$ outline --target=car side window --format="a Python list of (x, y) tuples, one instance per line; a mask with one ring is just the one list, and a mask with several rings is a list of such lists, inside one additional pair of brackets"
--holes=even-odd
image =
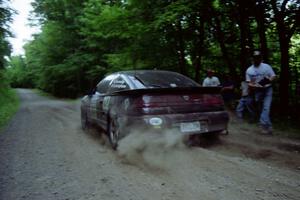
[(112, 75), (108, 76), (98, 83), (97, 87), (96, 88), (97, 92), (102, 93), (107, 93), (108, 91), (109, 85), (115, 77), (115, 75)]
[(117, 77), (117, 78), (112, 81), (109, 87), (109, 91), (107, 92), (111, 92), (110, 93), (124, 90), (128, 90), (130, 88), (126, 81), (120, 76)]

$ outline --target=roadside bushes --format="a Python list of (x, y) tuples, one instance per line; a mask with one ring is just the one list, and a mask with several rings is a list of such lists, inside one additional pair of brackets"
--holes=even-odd
[(0, 129), (4, 126), (17, 110), (18, 109), (19, 101), (15, 91), (8, 87), (8, 84), (5, 78), (4, 77), (4, 73), (1, 69), (0, 72)]
[(35, 86), (34, 81), (35, 74), (34, 73), (27, 65), (25, 61), (25, 58), (21, 56), (12, 56), (9, 61), (8, 64), (8, 66), (5, 71), (5, 74), (9, 83), (11, 87), (16, 88), (32, 88)]

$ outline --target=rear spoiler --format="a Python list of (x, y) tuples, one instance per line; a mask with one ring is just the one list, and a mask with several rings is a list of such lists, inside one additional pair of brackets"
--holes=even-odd
[(142, 89), (126, 90), (115, 92), (114, 92), (108, 95), (134, 95), (153, 94), (181, 94), (179, 93), (186, 94), (192, 93), (205, 94), (220, 94), (221, 90), (222, 87), (176, 87), (172, 88), (150, 88)]

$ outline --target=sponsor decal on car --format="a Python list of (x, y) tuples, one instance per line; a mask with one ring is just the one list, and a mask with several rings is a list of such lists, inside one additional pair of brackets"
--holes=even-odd
[(127, 110), (129, 106), (130, 103), (128, 98), (127, 97), (124, 101), (124, 109)]
[(106, 96), (105, 98), (104, 96), (103, 103), (103, 109), (104, 111), (108, 111), (109, 107), (110, 100), (110, 96)]

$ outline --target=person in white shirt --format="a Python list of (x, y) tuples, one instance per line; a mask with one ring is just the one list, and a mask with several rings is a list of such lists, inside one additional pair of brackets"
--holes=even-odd
[(272, 126), (269, 115), (272, 99), (272, 95), (273, 91), (271, 83), (276, 77), (276, 76), (271, 66), (267, 64), (262, 62), (262, 56), (260, 51), (254, 51), (253, 56), (253, 64), (247, 69), (246, 74), (246, 80), (251, 88), (253, 88), (255, 96), (255, 101), (257, 102), (261, 102), (262, 104), (262, 110), (260, 115), (260, 119), (259, 123), (263, 130), (263, 133), (270, 134), (272, 134)]
[(207, 76), (204, 80), (202, 86), (207, 87), (213, 87), (220, 86), (220, 82), (218, 78), (218, 77), (212, 75), (214, 75), (212, 70), (208, 69), (210, 70), (207, 70)]

